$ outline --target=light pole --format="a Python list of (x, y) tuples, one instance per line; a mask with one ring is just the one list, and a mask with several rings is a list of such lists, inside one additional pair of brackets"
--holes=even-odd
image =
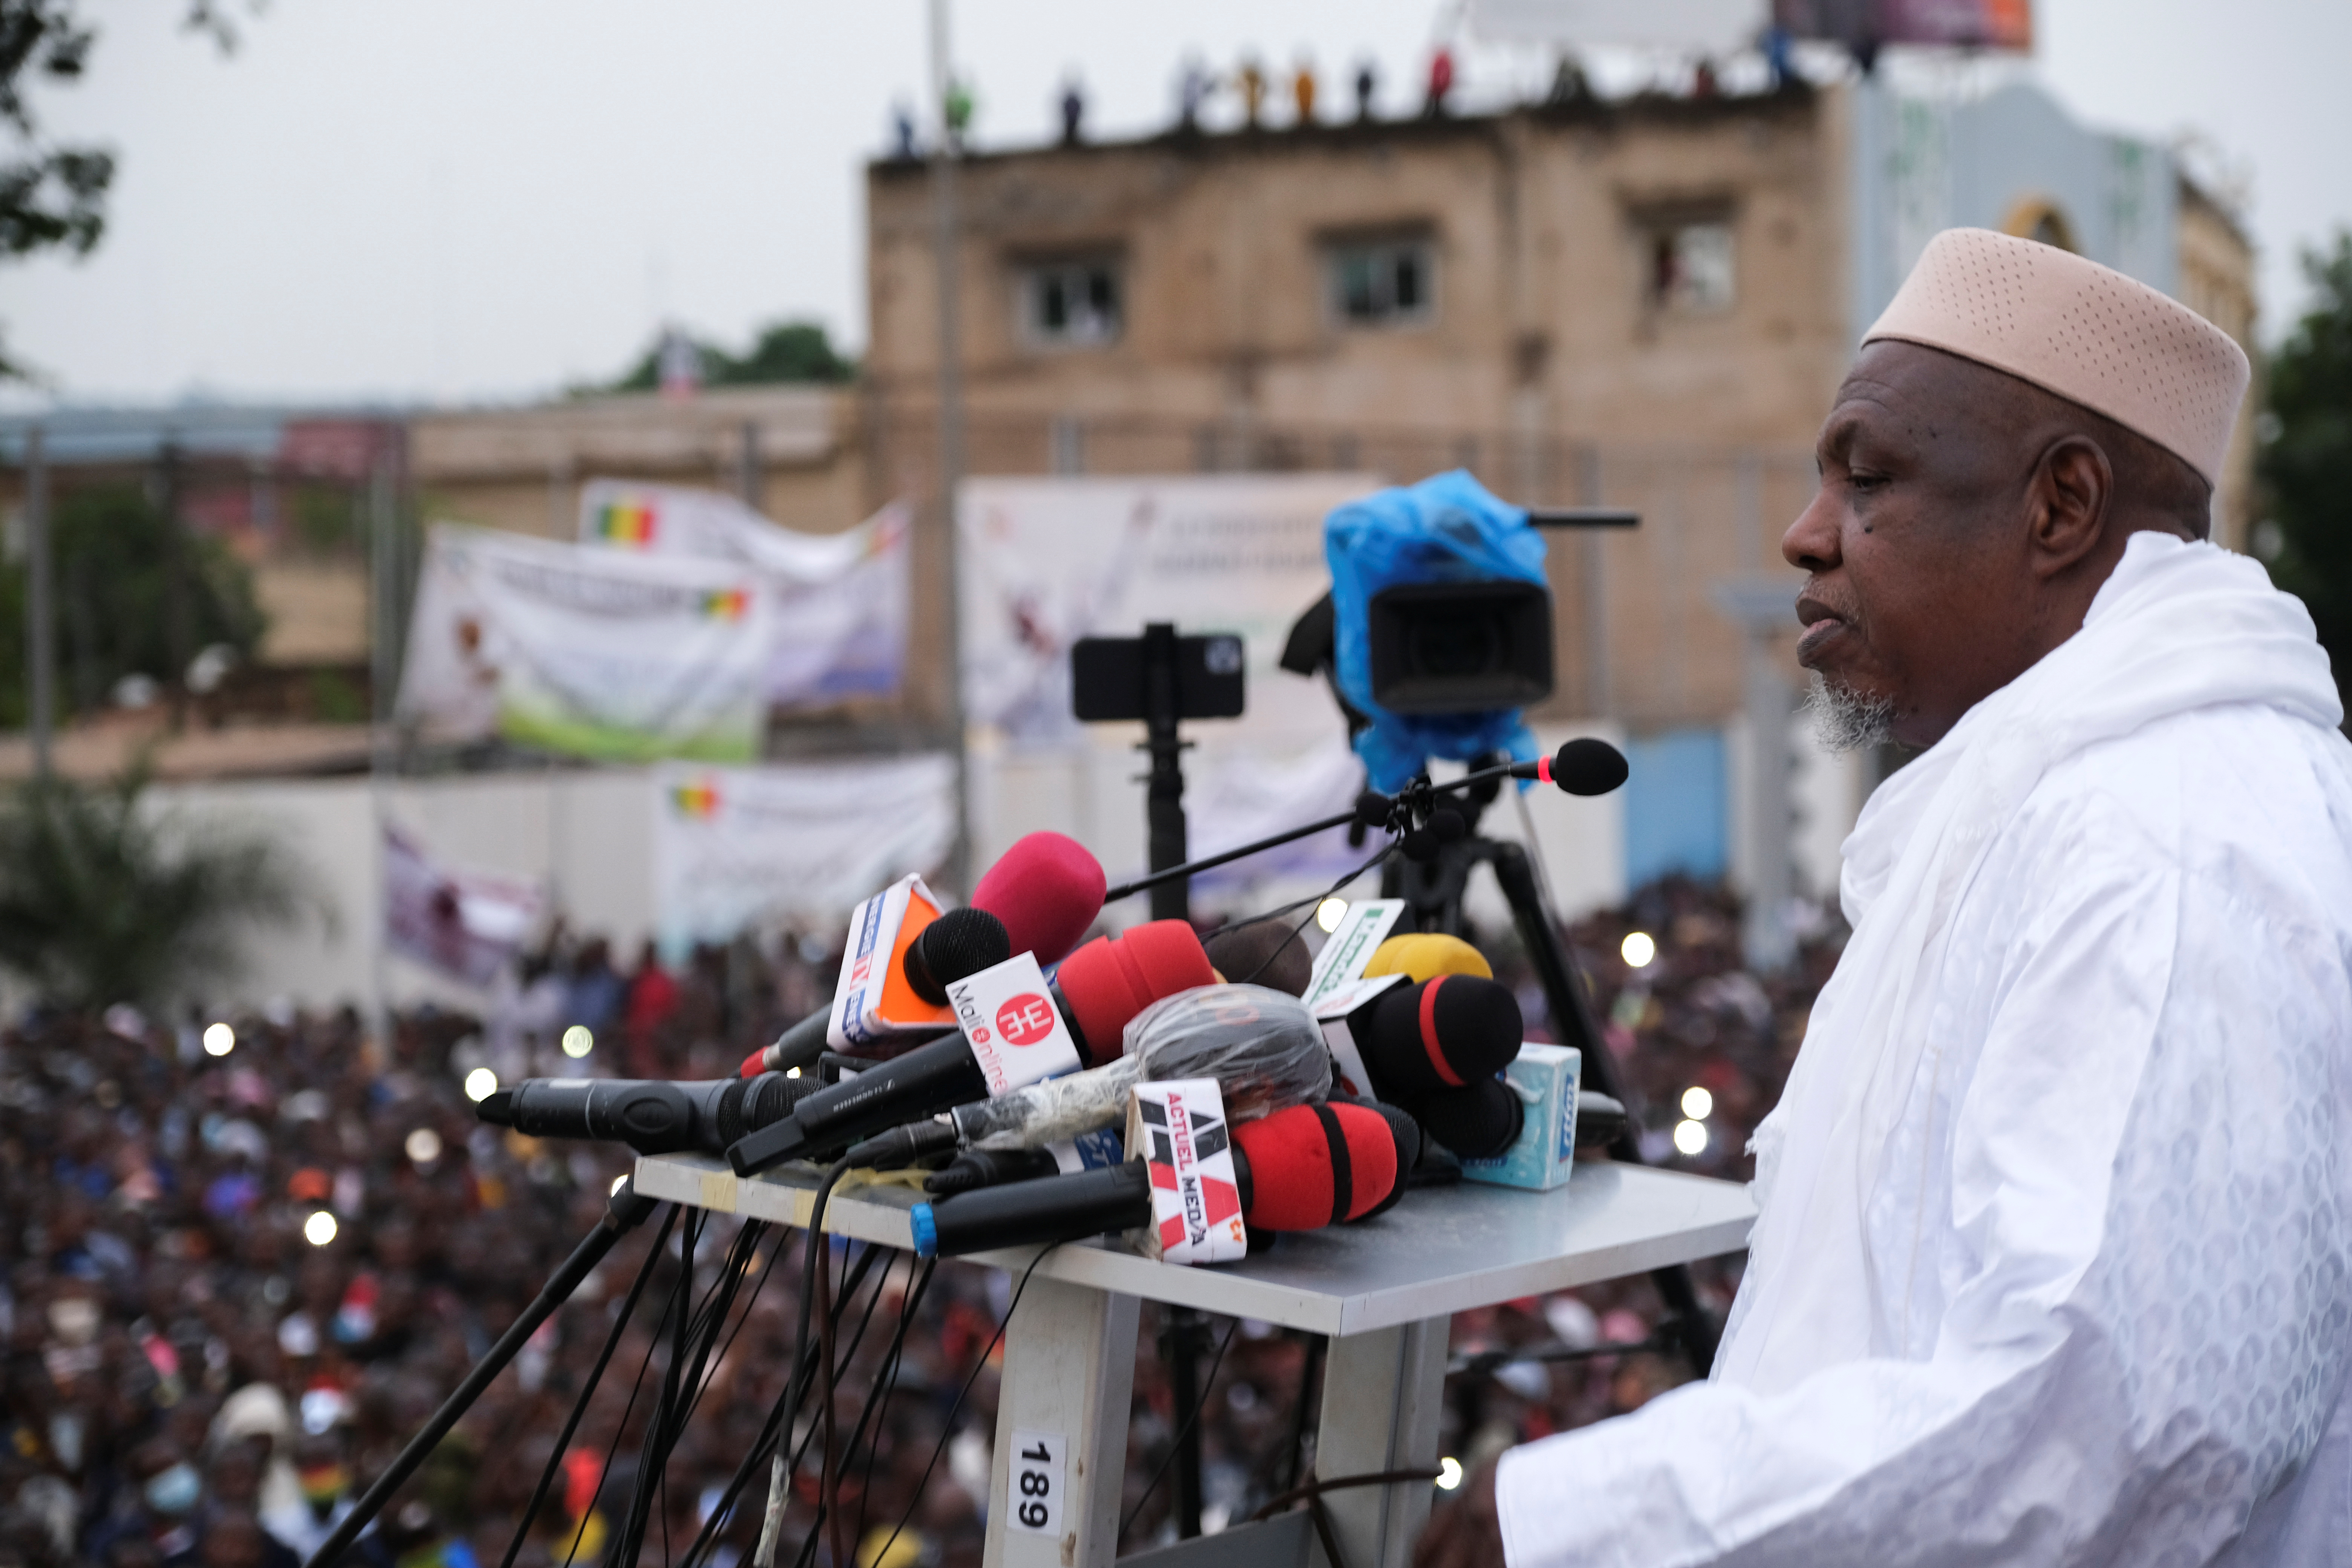
[(950, 105), (951, 90), (948, 0), (929, 0), (930, 69), (936, 138), (931, 163), (939, 330), (937, 458), (944, 634), (947, 647), (946, 721), (954, 761), (956, 832), (948, 877), (960, 895), (969, 895), (973, 858), (970, 771), (961, 668), (960, 542), (955, 500), (964, 464), (957, 273), (957, 135)]

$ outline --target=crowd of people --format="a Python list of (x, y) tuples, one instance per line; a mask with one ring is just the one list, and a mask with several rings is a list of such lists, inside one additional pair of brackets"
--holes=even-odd
[[(423, 1007), (373, 1028), (352, 1011), (162, 1021), (118, 1006), (100, 1017), (34, 1011), (0, 1036), (0, 1563), (283, 1568), (308, 1556), (604, 1212), (627, 1158), (612, 1145), (542, 1142), (480, 1125), (466, 1095), (469, 1073), (715, 1077), (828, 994), (838, 953), (812, 940), (701, 952), (673, 973), (648, 952), (625, 974), (601, 942), (563, 940), (531, 961), (483, 1018)], [(359, 1560), (401, 1568), (499, 1563), (535, 1564), (601, 1560), (636, 1486), (641, 1439), (669, 1343), (656, 1323), (677, 1282), (687, 1226), (648, 1223), (629, 1233), (440, 1447), (361, 1543)], [(1760, 978), (1739, 967), (1737, 908), (1717, 889), (1669, 880), (1570, 932), (1659, 1161), (1739, 1177), (1748, 1130), (1777, 1096), (1837, 935), (1814, 931), (1794, 973)], [(997, 1271), (951, 1262), (937, 1268), (890, 1371), (890, 1397), (841, 1470), (845, 1552), (861, 1565), (979, 1563), (995, 1397), (992, 1351), (1013, 1283)], [(1443, 1450), (1466, 1467), (1509, 1444), (1630, 1409), (1690, 1374), (1670, 1345), (1649, 1345), (1661, 1309), (1639, 1278), (1458, 1316)], [(1312, 1466), (1312, 1384), (1321, 1355), (1308, 1335), (1211, 1318), (1201, 1335), (1203, 1521), (1212, 1528), (1243, 1519)], [(802, 1253), (793, 1232), (759, 1237), (732, 1331), (668, 1464), (646, 1534), (679, 1554), (702, 1526), (782, 1391), (794, 1333)], [(1137, 1352), (1122, 1543), (1129, 1551), (1175, 1535), (1174, 1406), (1160, 1317), (1149, 1306)], [(913, 1265), (898, 1258), (867, 1272), (873, 1327), (841, 1360), (839, 1431), (849, 1434), (883, 1366)], [(553, 1445), (631, 1285), (658, 1244), (641, 1302), (565, 1451)], [(718, 1564), (751, 1557), (767, 1497), (764, 1467), (716, 1540)], [(810, 1535), (819, 1480), (814, 1454), (794, 1478), (782, 1526), (787, 1555)], [(719, 1268), (738, 1227), (714, 1217), (692, 1237), (697, 1281)], [(1687, 1154), (1671, 1141), (1692, 1086), (1709, 1091), (1706, 1146)], [(1518, 986), (1532, 1037), (1548, 1032), (1541, 992), (1500, 943), (1497, 973)], [(1719, 1312), (1737, 1280), (1728, 1263), (1700, 1268), (1701, 1297)], [(522, 1516), (551, 1460), (556, 1481), (527, 1526)], [(1635, 968), (1625, 937), (1648, 933), (1655, 956)]]

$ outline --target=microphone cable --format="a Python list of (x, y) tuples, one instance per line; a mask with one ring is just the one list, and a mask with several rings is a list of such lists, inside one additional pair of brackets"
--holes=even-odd
[(1241, 1321), (1237, 1316), (1231, 1323), (1219, 1345), (1192, 1410), (1172, 1436), (1169, 1448), (1138, 1500), (1119, 1527), (1117, 1539), (1123, 1540), (1181, 1449), (1188, 1436), (1206, 1408), (1215, 1378)]
[(1399, 842), (1394, 840), (1338, 879), (1326, 889), (1244, 920), (1226, 922), (1205, 935), (1202, 941), (1279, 918), (1304, 906), (1308, 911), (1292, 929), (1287, 936), (1245, 976), (1229, 977), (1229, 984), (1253, 984), (1267, 966), (1300, 935), (1322, 903), (1359, 879), (1381, 866), (1398, 851)]
[[(868, 1393), (844, 1453), (845, 1464), (876, 1416), (877, 1405), (887, 1406), (891, 1371), (903, 1352), (905, 1340), (938, 1259), (927, 1259), (901, 1305), (898, 1324), (886, 1351), (882, 1368)], [(840, 1516), (836, 1478), (833, 1490), (820, 1492), (819, 1510), (795, 1560), (795, 1568), (807, 1568), (814, 1563), (817, 1544), (823, 1538), (819, 1527)], [(857, 1537), (864, 1537), (865, 1493), (861, 1492)], [(866, 1485), (869, 1486), (875, 1448), (869, 1447)], [(856, 1350), (854, 1342), (848, 1355), (853, 1359)]]
[(562, 1458), (586, 1413), (593, 1397), (660, 1258), (667, 1238), (680, 1214), (679, 1205), (666, 1205), (667, 1211), (614, 1321), (597, 1358), (583, 1384), (548, 1461), (515, 1531), (499, 1568), (512, 1568), (561, 1469)]
[(1060, 1244), (1043, 1246), (1023, 1273), (1004, 1313), (946, 1414), (940, 1436), (936, 1442), (908, 1505), (887, 1540), (871, 1560), (877, 1564), (889, 1562), (889, 1551), (910, 1521), (935, 1467), (954, 1432), (954, 1420), (1001, 1340), (1038, 1263)]
[[(715, 1551), (717, 1537), (728, 1523), (758, 1466), (771, 1456), (797, 1411), (786, 1409), (785, 1398), (791, 1385), (789, 1378), (786, 1391), (781, 1392), (762, 1426), (761, 1435), (745, 1454), (683, 1560), (688, 1566)], [(845, 1313), (875, 1262), (892, 1251), (877, 1244), (866, 1244), (852, 1262), (845, 1276), (841, 1309)], [(853, 1350), (860, 1342), (882, 1291), (878, 1280), (851, 1342)], [(795, 1466), (809, 1439), (805, 1438), (793, 1458)]]
[[(561, 1568), (571, 1568), (585, 1536), (588, 1519), (594, 1510), (596, 1499), (602, 1497), (629, 1418), (634, 1409), (660, 1337), (677, 1301), (674, 1293), (665, 1298), (664, 1311), (656, 1321), (645, 1355), (642, 1359), (612, 1443), (608, 1447), (591, 1501), (574, 1528)], [(686, 1235), (698, 1227), (697, 1213), (678, 1205), (687, 1215), (685, 1230), (681, 1232), (682, 1277), (690, 1278), (690, 1248), (685, 1245)], [(651, 1255), (655, 1259), (662, 1256), (663, 1248), (657, 1245)]]
[[(793, 1378), (784, 1403), (796, 1413), (808, 1390), (811, 1314), (820, 1283), (818, 1275), (830, 1244), (822, 1226), (832, 1192), (852, 1167), (845, 1157), (828, 1167), (814, 1194), (805, 1232), (806, 1250), (793, 1356)], [(758, 1568), (773, 1568), (783, 1513), (788, 1498), (790, 1471), (784, 1450), (787, 1445), (780, 1441), (772, 1472), (769, 1497), (754, 1562)]]
[[(895, 1334), (877, 1373), (877, 1386), (880, 1394), (879, 1411), (876, 1415), (859, 1488), (859, 1505), (856, 1536), (864, 1539), (874, 1470), (882, 1442), (889, 1400), (902, 1360), (906, 1339), (919, 1303), (925, 1296), (938, 1261), (936, 1258), (924, 1260), (910, 1280)], [(849, 1447), (853, 1452), (866, 1428), (866, 1411), (862, 1411), (858, 1426), (853, 1429)], [(869, 1394), (868, 1409), (876, 1403)]]

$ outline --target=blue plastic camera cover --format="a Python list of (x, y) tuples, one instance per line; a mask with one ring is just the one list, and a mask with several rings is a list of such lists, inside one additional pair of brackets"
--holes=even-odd
[(1374, 594), (1399, 584), (1507, 580), (1544, 584), (1545, 543), (1524, 510), (1497, 500), (1465, 470), (1454, 470), (1410, 486), (1385, 489), (1336, 509), (1326, 521), (1326, 553), (1332, 578), (1338, 682), (1347, 700), (1371, 721), (1354, 742), (1373, 788), (1392, 793), (1425, 768), (1430, 758), (1467, 761), (1498, 750), (1524, 762), (1538, 754), (1536, 740), (1516, 708), (1464, 713), (1398, 715), (1372, 700), (1369, 633), (1369, 605)]

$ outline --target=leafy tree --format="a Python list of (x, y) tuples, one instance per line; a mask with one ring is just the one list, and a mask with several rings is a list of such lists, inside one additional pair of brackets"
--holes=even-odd
[(2339, 232), (2331, 251), (2307, 253), (2303, 260), (2318, 295), (2287, 342), (2271, 360), (2259, 469), (2267, 497), (2275, 553), (2270, 564), (2275, 582), (2305, 599), (2342, 685), (2352, 684), (2352, 233)]
[[(106, 199), (117, 167), (113, 153), (95, 144), (55, 144), (44, 138), (26, 92), (35, 82), (70, 86), (83, 76), (98, 34), (81, 19), (78, 0), (0, 0), (0, 128), (5, 128), (5, 146), (0, 146), (0, 262), (60, 247), (78, 257), (90, 252), (104, 233)], [(224, 51), (234, 46), (236, 32), (216, 0), (189, 0), (183, 16), (187, 28), (211, 36)], [(27, 374), (0, 353), (0, 380)]]
[(91, 787), (55, 779), (17, 784), (0, 801), (0, 964), (28, 983), (41, 999), (66, 1007), (96, 1007), (123, 1001), (150, 1004), (219, 984), (237, 969), (238, 938), (258, 927), (292, 925), (323, 910), (301, 866), (269, 837), (223, 827), (201, 827), (158, 813), (144, 802), (144, 770), (136, 770), (111, 784)]
[[(715, 344), (695, 340), (701, 364), (703, 384), (715, 386), (805, 383), (841, 384), (855, 378), (856, 363), (836, 353), (823, 324), (800, 321), (772, 324), (761, 331), (747, 353), (739, 358)], [(601, 391), (640, 392), (654, 390), (660, 384), (661, 335), (657, 335), (629, 371)]]
[[(72, 710), (86, 711), (102, 703), (117, 681), (130, 674), (144, 674), (167, 686), (185, 673), (172, 667), (172, 539), (162, 511), (135, 482), (119, 481), (65, 489), (57, 499), (52, 518), (57, 669)], [(249, 658), (265, 630), (248, 568), (222, 543), (181, 529), (177, 542), (184, 552), (186, 653), (221, 643)], [(0, 572), (0, 725), (21, 726), (27, 719), (26, 570), (20, 562)]]

